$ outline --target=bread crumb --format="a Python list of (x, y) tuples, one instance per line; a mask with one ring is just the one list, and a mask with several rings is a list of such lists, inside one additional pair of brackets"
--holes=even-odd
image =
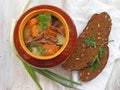
[(87, 74), (88, 75), (90, 75), (89, 71)]
[(108, 15), (105, 15), (105, 17), (106, 19)]
[(70, 68), (73, 68), (73, 66), (70, 66)]
[(111, 21), (110, 17), (108, 20), (109, 21)]
[(83, 52), (85, 52), (85, 49), (83, 49)]
[(107, 41), (107, 38), (104, 39)]
[(83, 52), (80, 56), (81, 57), (85, 56), (84, 55)]
[(76, 61), (77, 61), (81, 58), (78, 57), (76, 57)]
[(86, 47), (84, 46), (86, 45), (82, 44), (83, 47)]
[(81, 35), (82, 38), (85, 38), (85, 35)]
[(96, 71), (99, 72), (100, 72), (100, 70)]
[(80, 73), (80, 78), (82, 75), (82, 73)]
[(97, 34), (100, 35), (100, 32)]
[(101, 40), (104, 41), (104, 39)]
[(88, 27), (86, 27), (86, 30), (88, 30)]
[(102, 38), (100, 37), (96, 38), (99, 40)]
[(78, 68), (78, 66), (74, 66), (77, 68)]
[(71, 71), (71, 69), (68, 69), (68, 71)]
[(98, 27), (100, 27), (100, 24), (98, 24)]
[(90, 61), (92, 58), (93, 57), (90, 57)]
[(96, 48), (96, 46), (93, 47)]
[(111, 30), (111, 27), (109, 27), (109, 30)]

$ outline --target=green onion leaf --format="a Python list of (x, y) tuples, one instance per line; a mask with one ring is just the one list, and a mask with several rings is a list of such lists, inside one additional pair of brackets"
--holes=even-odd
[(32, 68), (24, 62), (23, 61), (22, 59), (18, 54), (15, 48), (13, 40), (13, 32), (15, 24), (15, 20), (12, 24), (12, 30), (10, 34), (10, 42), (11, 48), (12, 48), (15, 55), (20, 59), (24, 66), (26, 70), (29, 74), (38, 87), (40, 89), (38, 90), (43, 90), (40, 84), (39, 83), (36, 75)]
[(77, 85), (82, 85), (82, 84), (74, 81), (66, 78), (60, 75), (48, 70), (43, 70), (47, 73), (48, 73), (57, 78), (65, 81), (70, 82)]
[(55, 78), (50, 74), (46, 73), (45, 71), (40, 69), (34, 68), (34, 70), (43, 76), (56, 82), (62, 85), (63, 86), (71, 88), (75, 88), (70, 85), (68, 85)]
[(41, 86), (38, 81), (38, 79), (35, 73), (35, 72), (31, 66), (27, 64), (23, 61), (22, 60), (19, 55), (16, 55), (22, 62), (26, 70), (34, 81), (39, 88), (41, 90), (43, 90)]

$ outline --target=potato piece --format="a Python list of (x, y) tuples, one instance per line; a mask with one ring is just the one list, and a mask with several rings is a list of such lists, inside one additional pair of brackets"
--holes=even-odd
[(23, 35), (24, 41), (28, 40), (28, 39), (30, 36), (30, 29), (29, 31), (27, 27), (26, 26), (23, 32)]
[(63, 35), (59, 34), (57, 34), (57, 38), (58, 40), (57, 45), (63, 45), (65, 41), (65, 37)]
[(40, 55), (40, 51), (39, 53), (36, 47), (32, 47), (32, 53), (38, 55)]

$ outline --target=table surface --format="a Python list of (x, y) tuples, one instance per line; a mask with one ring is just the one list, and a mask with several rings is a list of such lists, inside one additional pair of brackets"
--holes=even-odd
[[(27, 0), (0, 0), (0, 7), (1, 5), (0, 12), (0, 90), (38, 90), (37, 86), (36, 86), (31, 78), (25, 70), (22, 64), (19, 59), (15, 56), (10, 48), (10, 44), (9, 39), (11, 29), (11, 25), (14, 18), (18, 18), (18, 17), (20, 14), (23, 7)], [(115, 61), (112, 73), (106, 87), (106, 90), (120, 90), (120, 67), (119, 62), (120, 64), (120, 59), (119, 59)], [(74, 90), (72, 89), (66, 88), (62, 86), (57, 84), (54, 82), (39, 75), (38, 75), (40, 82), (44, 90)], [(49, 4), (56, 5), (57, 2), (58, 4), (62, 6), (64, 4), (65, 0), (53, 0), (55, 1), (50, 0), (33, 0), (30, 5), (30, 7), (35, 5), (44, 4)], [(120, 0), (102, 0), (102, 2), (112, 6), (120, 10)], [(62, 74), (67, 77), (71, 78), (71, 73), (66, 71), (65, 71), (58, 66), (57, 68), (53, 68), (52, 70), (58, 73)], [(39, 3), (37, 2), (39, 1)]]

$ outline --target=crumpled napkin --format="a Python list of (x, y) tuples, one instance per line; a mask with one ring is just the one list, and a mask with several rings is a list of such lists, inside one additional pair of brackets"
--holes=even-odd
[[(111, 73), (113, 66), (114, 61), (118, 58), (120, 57), (120, 48), (119, 50), (120, 42), (120, 18), (119, 14), (120, 16), (120, 11), (103, 3), (99, 2), (101, 1), (93, 0), (67, 0), (66, 3), (65, 8), (64, 10), (70, 15), (74, 22), (76, 26), (78, 35), (78, 37), (86, 25), (88, 21), (91, 17), (92, 15), (96, 13), (100, 13), (104, 11), (105, 11), (106, 13), (107, 11), (110, 16), (112, 20), (112, 27), (111, 32), (109, 38), (109, 40), (113, 40), (115, 41), (108, 44), (109, 48), (109, 57), (108, 62), (106, 66), (100, 74), (94, 79), (90, 81), (85, 83), (85, 81), (82, 86), (74, 86), (76, 87), (83, 90), (104, 90)], [(79, 72), (75, 71), (72, 72), (73, 78), (73, 80), (77, 81), (81, 81), (79, 79)]]

